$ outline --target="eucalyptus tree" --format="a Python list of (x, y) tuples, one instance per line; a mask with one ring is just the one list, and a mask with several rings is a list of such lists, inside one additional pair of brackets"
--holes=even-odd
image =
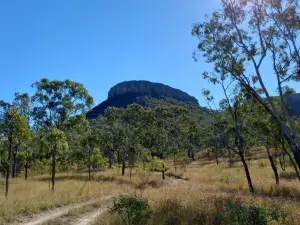
[[(292, 155), (292, 153), (287, 142), (278, 126), (274, 126), (274, 124), (272, 128), (272, 133), (274, 136), (274, 142), (273, 144), (275, 148), (275, 150), (279, 150), (280, 151), (278, 156), (280, 157), (280, 163), (282, 168), (285, 169), (285, 162), (284, 158), (286, 154), (287, 155), (289, 160), (295, 171), (295, 173), (299, 181), (300, 181), (300, 174), (299, 169)], [(297, 122), (296, 124), (296, 130), (297, 128)]]
[[(214, 64), (214, 69), (215, 73), (228, 75), (226, 79), (236, 81), (260, 103), (276, 122), (280, 128), (293, 154), (298, 166), (300, 166), (300, 149), (298, 141), (298, 135), (295, 129), (295, 125), (287, 108), (287, 103), (283, 93), (284, 85), (291, 82), (300, 80), (300, 54), (299, 47), (300, 43), (299, 36), (299, 23), (300, 19), (299, 15), (300, 9), (298, 0), (222, 0), (222, 10), (214, 12), (206, 21), (195, 25), (191, 33), (199, 39), (198, 50), (203, 53), (206, 62)], [(280, 107), (284, 113), (284, 117), (281, 117), (267, 86), (266, 78), (274, 80), (279, 93)], [(197, 52), (193, 55), (197, 58)]]
[(201, 135), (203, 140), (202, 141), (204, 146), (209, 149), (210, 152), (208, 153), (212, 153), (215, 159), (216, 164), (219, 165), (219, 158), (221, 155), (224, 148), (223, 144), (222, 146), (221, 132), (218, 128), (217, 124), (218, 116), (216, 116), (214, 122), (212, 122), (202, 131), (203, 133), (203, 135)]
[(8, 104), (6, 104), (3, 111), (1, 111), (0, 118), (0, 133), (2, 142), (4, 149), (2, 149), (3, 153), (1, 154), (4, 156), (1, 161), (1, 163), (6, 165), (3, 166), (6, 174), (5, 189), (5, 196), (7, 199), (8, 195), (9, 183), (10, 172), (12, 161), (12, 157), (16, 154), (23, 143), (26, 142), (30, 135), (30, 131), (25, 117), (21, 115), (20, 111), (15, 106), (11, 106)]
[(113, 146), (115, 153), (116, 151), (118, 165), (122, 167), (122, 176), (125, 176), (126, 161), (128, 158), (130, 148), (133, 146), (133, 142), (134, 138), (133, 133), (133, 126), (131, 126), (128, 122), (128, 118), (126, 118), (125, 113), (125, 109), (121, 108), (109, 107), (105, 112), (105, 116), (107, 119), (109, 125), (113, 131)]
[(114, 136), (115, 130), (110, 124), (106, 117), (102, 116), (99, 116), (96, 120), (92, 121), (93, 126), (97, 129), (100, 134), (99, 140), (100, 148), (102, 149), (103, 153), (103, 155), (108, 157), (109, 163), (109, 168), (112, 169), (114, 158), (114, 152), (115, 154), (114, 147)]
[[(276, 184), (278, 185), (279, 183), (279, 176), (275, 160), (276, 154), (272, 154), (272, 147), (275, 148), (276, 136), (276, 132), (279, 128), (278, 125), (273, 119), (265, 110), (261, 105), (257, 103), (255, 99), (251, 99), (255, 102), (252, 106), (253, 108), (253, 112), (249, 118), (248, 116), (248, 127), (253, 137), (253, 138), (257, 140), (257, 143), (259, 143), (264, 146), (271, 166), (274, 174)], [(245, 107), (247, 107), (248, 102), (245, 102)]]
[(97, 154), (100, 150), (99, 146), (100, 144), (100, 139), (102, 134), (98, 129), (93, 126), (91, 126), (89, 122), (87, 120), (83, 120), (82, 124), (82, 128), (80, 131), (79, 137), (79, 141), (80, 149), (82, 150), (83, 154), (83, 158), (85, 159), (85, 163), (88, 169), (88, 174), (90, 180), (91, 178), (91, 169), (93, 164), (93, 159)]
[[(15, 93), (13, 104), (14, 105), (18, 108), (20, 112), (26, 119), (29, 127), (31, 128), (32, 126), (32, 118), (33, 120), (32, 113), (32, 105), (30, 97), (27, 93), (22, 93), (24, 94), (19, 93)], [(25, 144), (23, 150), (25, 163), (24, 161), (25, 176), (25, 180), (27, 180), (28, 174), (28, 169), (30, 165), (34, 158), (33, 154), (32, 139), (33, 134), (34, 130), (31, 130), (31, 137), (29, 141)]]
[(177, 170), (177, 164), (179, 160), (178, 156), (183, 155), (180, 153), (184, 153), (189, 147), (187, 143), (188, 143), (188, 131), (190, 123), (189, 122), (188, 111), (186, 108), (178, 106), (173, 106), (175, 107), (168, 107), (164, 110), (167, 110), (167, 114), (165, 120), (165, 127), (167, 134), (167, 144), (166, 142), (167, 150), (167, 154), (173, 156), (175, 170)]
[[(69, 80), (60, 81), (56, 80), (51, 81), (45, 78), (36, 82), (31, 86), (36, 89), (36, 91), (32, 98), (34, 104), (33, 111), (34, 119), (38, 127), (43, 127), (47, 130), (52, 131), (50, 130), (60, 131), (64, 132), (67, 127), (66, 125), (70, 119), (84, 113), (89, 110), (93, 103), (93, 98), (89, 94), (82, 84)], [(52, 185), (52, 190), (54, 193), (55, 178), (56, 164), (57, 148), (58, 144), (56, 142), (59, 139), (55, 138), (52, 138), (49, 140), (54, 141), (50, 146), (50, 155), (52, 159), (52, 175), (51, 179)], [(58, 136), (62, 138), (62, 135)]]
[[(231, 81), (226, 83), (228, 75), (226, 73), (221, 75), (215, 74), (208, 75), (210, 74), (205, 73), (204, 78), (208, 80), (215, 85), (219, 85), (222, 89), (225, 98), (220, 101), (220, 109), (216, 109), (220, 112), (216, 117), (214, 124), (217, 127), (215, 128), (219, 133), (220, 139), (223, 146), (225, 148), (239, 156), (244, 168), (245, 174), (247, 179), (249, 190), (252, 194), (254, 192), (254, 188), (247, 163), (245, 159), (245, 154), (250, 148), (253, 144), (249, 131), (247, 121), (248, 117), (252, 114), (253, 110), (253, 101), (248, 107), (244, 107), (244, 103), (249, 101), (249, 96), (245, 93), (243, 88), (238, 84)], [(212, 101), (213, 97), (211, 96), (209, 90), (204, 92), (207, 101)]]
[[(67, 154), (68, 149), (68, 145), (65, 134), (64, 132), (54, 126), (52, 126), (49, 130), (48, 128), (44, 137), (45, 143), (50, 150), (50, 154), (53, 158), (52, 157), (51, 177), (51, 181), (52, 185), (51, 188), (54, 193), (55, 184), (56, 166), (57, 163), (56, 158), (58, 156), (59, 158)], [(53, 157), (53, 154), (55, 154), (55, 157)]]
[(194, 120), (193, 119), (189, 119), (190, 120), (185, 122), (189, 122), (187, 124), (188, 128), (187, 129), (186, 147), (188, 148), (188, 157), (195, 161), (195, 153), (202, 145), (203, 144), (202, 137), (204, 129), (201, 129), (200, 125)]

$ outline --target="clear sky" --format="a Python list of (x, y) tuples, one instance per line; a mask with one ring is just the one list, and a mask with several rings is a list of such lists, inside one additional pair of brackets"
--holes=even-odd
[[(29, 86), (34, 82), (44, 77), (51, 79), (71, 79), (83, 83), (95, 100), (96, 105), (106, 99), (109, 89), (119, 82), (127, 80), (148, 80), (163, 83), (182, 90), (198, 98), (201, 105), (205, 105), (201, 95), (201, 89), (211, 87), (201, 77), (202, 72), (211, 68), (202, 61), (196, 63), (192, 58), (192, 53), (197, 45), (197, 39), (191, 36), (192, 24), (203, 20), (205, 14), (209, 14), (213, 11), (220, 8), (220, 0), (94, 0), (1, 0), (0, 5), (0, 75), (1, 81), (0, 98), (10, 102), (14, 92), (34, 92)], [(221, 95), (215, 86), (213, 94)]]
[(205, 15), (220, 7), (218, 0), (154, 0), (148, 1), (132, 0), (1, 0), (0, 7), (0, 26), (1, 30), (0, 43), (0, 75), (1, 81), (0, 98), (10, 102), (15, 91), (32, 93), (31, 84), (41, 78), (46, 77), (50, 79), (71, 79), (83, 83), (95, 100), (97, 104), (106, 99), (109, 88), (121, 81), (130, 80), (148, 80), (163, 83), (183, 90), (200, 99), (201, 95), (201, 89), (207, 82), (202, 80), (201, 74), (206, 67), (202, 62), (195, 63), (192, 58), (192, 53), (197, 45), (197, 40), (191, 36), (191, 30), (192, 24), (203, 19)]

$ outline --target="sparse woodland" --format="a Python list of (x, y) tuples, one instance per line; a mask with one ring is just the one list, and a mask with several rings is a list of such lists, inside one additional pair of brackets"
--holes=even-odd
[[(0, 154), (1, 188), (0, 223), (16, 222), (17, 215), (30, 215), (43, 209), (47, 209), (104, 196), (114, 195), (114, 200), (110, 202), (107, 212), (92, 223), (96, 224), (238, 224), (300, 224), (300, 216), (298, 211), (300, 194), (300, 120), (287, 102), (287, 97), (297, 93), (289, 85), (295, 85), (300, 79), (300, 6), (298, 0), (222, 0), (222, 9), (207, 16), (206, 21), (193, 25), (192, 34), (199, 42), (193, 57), (197, 60), (200, 55), (213, 66), (213, 71), (203, 71), (203, 77), (222, 91), (224, 97), (218, 104), (213, 95), (214, 91), (203, 89), (202, 94), (207, 103), (206, 110), (172, 100), (147, 99), (148, 106), (133, 104), (125, 108), (110, 107), (98, 119), (86, 120), (86, 113), (93, 107), (93, 99), (83, 85), (71, 80), (55, 80), (41, 79), (32, 85), (33, 95), (16, 93), (13, 102), (0, 101)], [(105, 203), (101, 203), (68, 214), (71, 219)], [(68, 219), (56, 218), (52, 224), (73, 224)], [(270, 80), (276, 84), (277, 97), (273, 96), (274, 90), (268, 89)], [(116, 197), (117, 192), (125, 194)]]

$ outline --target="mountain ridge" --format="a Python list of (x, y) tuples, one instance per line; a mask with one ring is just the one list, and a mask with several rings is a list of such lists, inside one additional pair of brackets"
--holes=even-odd
[(179, 89), (174, 88), (164, 84), (142, 80), (135, 80), (131, 81), (126, 81), (119, 83), (112, 87), (108, 93), (108, 98), (104, 101), (95, 107), (89, 112), (87, 114), (87, 119), (95, 119), (100, 115), (104, 113), (105, 109), (112, 106), (117, 107), (121, 107), (125, 108), (129, 105), (135, 103), (145, 106), (147, 104), (145, 97), (148, 97), (158, 99), (167, 99), (169, 98), (177, 100), (177, 101), (192, 105), (200, 108), (198, 100), (194, 97)]

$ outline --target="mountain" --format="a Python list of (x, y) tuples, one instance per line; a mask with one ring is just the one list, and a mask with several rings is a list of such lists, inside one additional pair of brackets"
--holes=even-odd
[[(92, 109), (91, 111), (87, 113), (87, 119), (95, 119), (100, 115), (104, 113), (105, 109), (112, 106), (117, 107), (121, 107), (125, 108), (129, 105), (135, 103), (140, 104), (144, 106), (148, 106), (151, 104), (159, 104), (163, 101), (169, 104), (176, 104), (181, 103), (189, 105), (195, 107), (200, 108), (199, 104), (196, 98), (191, 96), (186, 93), (182, 91), (160, 83), (155, 83), (147, 81), (127, 81), (120, 83), (111, 88), (108, 94), (108, 99)], [(153, 99), (158, 100), (160, 101), (153, 101)]]
[[(87, 119), (95, 119), (100, 115), (104, 113), (107, 108), (112, 106), (117, 107), (121, 107), (125, 108), (129, 105), (135, 103), (145, 106), (149, 107), (153, 107), (161, 105), (167, 106), (170, 105), (182, 105), (187, 106), (191, 108), (202, 118), (206, 118), (209, 110), (205, 108), (199, 106), (197, 99), (182, 91), (160, 83), (155, 83), (147, 81), (126, 81), (116, 85), (110, 89), (107, 100), (95, 107), (89, 112), (87, 114)], [(295, 113), (296, 117), (300, 118), (300, 94), (296, 94), (288, 97), (287, 101)]]
[(287, 101), (287, 102), (291, 107), (294, 112), (296, 117), (299, 118), (300, 118), (300, 94), (295, 94), (297, 95), (288, 96)]

